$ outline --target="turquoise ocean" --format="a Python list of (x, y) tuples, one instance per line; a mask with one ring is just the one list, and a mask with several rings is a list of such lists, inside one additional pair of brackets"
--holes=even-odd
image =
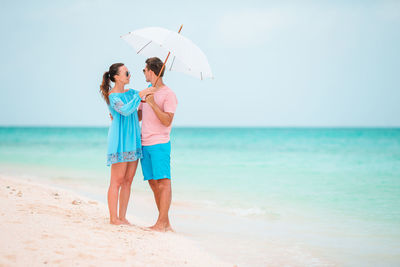
[[(173, 198), (176, 204), (171, 207), (172, 222), (177, 231), (194, 238), (202, 245), (224, 259), (232, 260), (240, 266), (267, 266), (270, 259), (274, 257), (271, 251), (278, 251), (282, 257), (297, 257), (298, 262), (304, 258), (304, 266), (336, 265), (341, 266), (400, 266), (400, 128), (182, 128), (176, 127), (171, 132), (172, 156)], [(60, 184), (71, 185), (104, 202), (110, 170), (106, 165), (107, 127), (89, 128), (64, 127), (0, 127), (0, 174), (50, 180)], [(139, 169), (135, 177), (133, 187), (133, 196), (142, 194), (151, 200), (151, 193)], [(131, 204), (129, 212), (134, 215), (147, 216), (152, 213)]]

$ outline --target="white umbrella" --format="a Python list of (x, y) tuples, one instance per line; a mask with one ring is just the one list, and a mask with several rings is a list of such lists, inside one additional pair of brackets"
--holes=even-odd
[[(213, 78), (213, 76), (207, 58), (200, 48), (196, 46), (193, 42), (179, 34), (182, 28), (182, 25), (178, 33), (159, 27), (150, 27), (137, 30), (121, 36), (121, 38), (136, 49), (137, 54), (142, 54), (148, 57), (157, 57), (161, 59), (165, 58), (164, 65), (167, 70), (182, 72), (198, 78), (202, 80), (206, 78)], [(172, 59), (167, 63), (169, 56)]]

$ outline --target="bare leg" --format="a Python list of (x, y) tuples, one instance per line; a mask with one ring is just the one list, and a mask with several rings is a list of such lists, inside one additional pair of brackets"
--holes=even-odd
[(124, 224), (130, 224), (128, 220), (126, 218), (126, 213), (130, 196), (131, 190), (131, 185), (137, 168), (138, 162), (139, 161), (136, 161), (132, 162), (128, 162), (124, 179), (121, 185), (120, 193), (119, 198), (119, 220), (120, 220), (124, 222)]
[(171, 180), (169, 179), (159, 179), (161, 180), (157, 180), (158, 184), (159, 194), (159, 216), (157, 221), (155, 225), (149, 228), (153, 229), (151, 230), (160, 231), (173, 231), (169, 221), (168, 213), (170, 206), (172, 197), (171, 186)]
[(119, 190), (124, 179), (127, 166), (127, 162), (122, 162), (120, 163), (116, 163), (111, 165), (111, 176), (110, 185), (108, 191), (108, 204), (110, 216), (110, 224), (114, 224), (118, 225), (123, 223), (122, 221), (118, 219), (117, 211)]
[(155, 200), (158, 210), (159, 212), (160, 210), (160, 192), (158, 186), (158, 181), (156, 180), (148, 180), (150, 186), (153, 192)]

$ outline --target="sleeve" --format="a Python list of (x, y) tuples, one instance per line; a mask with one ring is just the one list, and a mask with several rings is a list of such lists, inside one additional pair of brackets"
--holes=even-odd
[(175, 113), (177, 106), (178, 102), (175, 93), (171, 92), (167, 95), (167, 96), (164, 103), (164, 112), (173, 113)]
[(132, 98), (128, 103), (124, 104), (122, 100), (118, 97), (111, 94), (109, 99), (111, 108), (112, 108), (119, 113), (124, 116), (128, 116), (134, 112), (135, 111), (136, 111), (141, 101), (141, 97), (140, 99), (138, 92), (137, 94), (136, 90)]

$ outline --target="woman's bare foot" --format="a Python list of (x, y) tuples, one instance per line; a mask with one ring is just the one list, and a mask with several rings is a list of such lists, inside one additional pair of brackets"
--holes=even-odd
[(129, 225), (133, 225), (125, 218), (123, 219), (118, 219), (124, 223), (122, 224)]
[(110, 219), (110, 224), (115, 225), (119, 225), (124, 224), (124, 222), (118, 219), (113, 219), (115, 220)]

